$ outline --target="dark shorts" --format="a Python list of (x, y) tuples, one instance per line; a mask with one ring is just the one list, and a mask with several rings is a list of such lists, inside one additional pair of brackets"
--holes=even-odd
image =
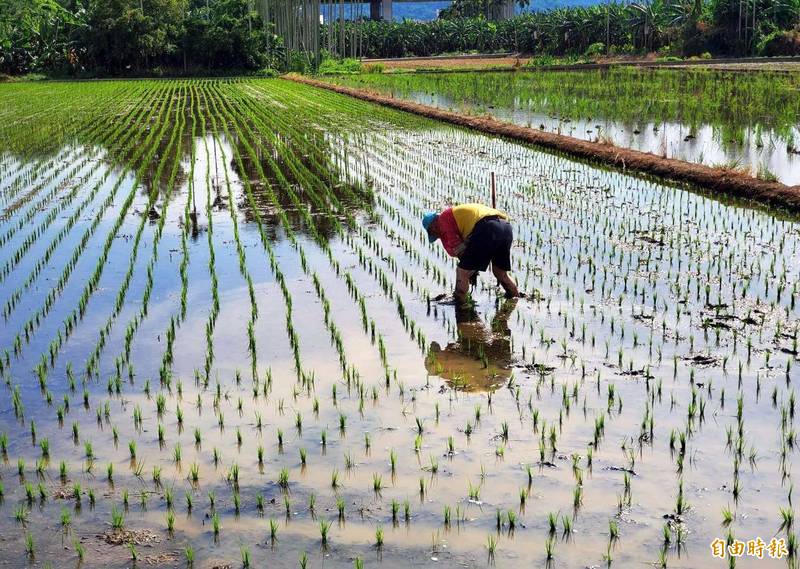
[(481, 219), (475, 226), (467, 241), (466, 249), (460, 259), (458, 267), (465, 270), (476, 271), (486, 271), (490, 262), (494, 267), (507, 271), (511, 271), (510, 251), (513, 240), (513, 233), (511, 223), (501, 218), (494, 217)]

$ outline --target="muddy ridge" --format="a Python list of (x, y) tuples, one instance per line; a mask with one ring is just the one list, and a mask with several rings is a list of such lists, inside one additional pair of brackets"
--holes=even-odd
[(364, 90), (335, 85), (309, 78), (295, 75), (286, 75), (285, 79), (328, 90), (426, 117), (473, 129), (492, 135), (497, 135), (561, 152), (586, 160), (608, 164), (618, 168), (649, 174), (675, 181), (691, 183), (714, 191), (800, 212), (800, 186), (788, 186), (780, 182), (761, 180), (741, 171), (713, 167), (669, 158), (603, 143), (587, 141), (504, 122), (493, 118), (468, 116), (405, 100), (398, 99)]

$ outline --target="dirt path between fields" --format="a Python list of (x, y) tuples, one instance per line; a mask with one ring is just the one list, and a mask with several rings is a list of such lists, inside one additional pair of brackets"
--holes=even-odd
[(761, 180), (737, 170), (715, 168), (597, 142), (586, 141), (562, 135), (520, 126), (487, 117), (468, 116), (363, 90), (336, 85), (297, 75), (286, 75), (285, 79), (324, 89), (456, 125), (558, 151), (578, 158), (610, 165), (621, 169), (644, 173), (675, 181), (686, 182), (714, 191), (756, 201), (773, 206), (781, 207), (800, 213), (800, 186), (788, 186), (779, 182)]
[(513, 69), (523, 66), (530, 60), (529, 56), (512, 55), (501, 56), (468, 57), (456, 57), (407, 58), (389, 59), (363, 60), (362, 63), (366, 66), (379, 64), (388, 69), (440, 69), (469, 70), (490, 68)]

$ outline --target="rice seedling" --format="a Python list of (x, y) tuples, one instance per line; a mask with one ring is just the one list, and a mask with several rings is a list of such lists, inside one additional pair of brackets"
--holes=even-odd
[(62, 508), (61, 513), (61, 524), (63, 528), (69, 527), (72, 522), (71, 516), (69, 510), (65, 508)]
[(794, 520), (794, 513), (792, 508), (784, 508), (780, 507), (779, 510), (781, 518), (781, 529), (787, 528), (789, 529), (793, 526)]
[(555, 541), (552, 536), (546, 539), (545, 543), (545, 547), (546, 559), (549, 561), (554, 558)]
[(284, 489), (288, 488), (289, 484), (289, 472), (287, 468), (282, 468), (279, 474), (278, 481), (279, 486)]
[(678, 491), (676, 498), (676, 505), (675, 510), (678, 515), (680, 515), (687, 511), (689, 507), (688, 503), (684, 496), (683, 486), (683, 482), (682, 478), (679, 482)]
[(24, 505), (19, 505), (14, 512), (14, 517), (17, 522), (23, 524), (27, 521), (29, 513), (27, 509)]
[(558, 519), (558, 514), (553, 512), (548, 512), (548, 520), (549, 530), (550, 534), (554, 534), (556, 531)]
[(564, 535), (568, 535), (572, 533), (573, 529), (573, 518), (565, 515), (562, 518), (562, 529)]
[(111, 511), (111, 527), (116, 530), (121, 530), (124, 526), (124, 517), (122, 513), (114, 506)]
[(663, 548), (659, 550), (659, 557), (657, 563), (656, 563), (658, 567), (662, 569), (666, 569), (667, 565), (667, 555), (666, 550), (667, 549)]
[(497, 547), (497, 540), (495, 536), (490, 533), (487, 537), (486, 545), (488, 553), (490, 559), (494, 559)]
[(722, 521), (723, 526), (729, 525), (733, 522), (734, 516), (729, 507), (723, 507), (722, 513), (723, 523)]
[(270, 538), (271, 542), (275, 542), (277, 538), (278, 529), (279, 529), (277, 520), (271, 519), (269, 520)]
[(609, 568), (612, 565), (613, 561), (613, 551), (610, 541), (606, 546), (606, 551), (603, 555), (603, 558), (606, 563), (606, 564)]
[(325, 545), (328, 543), (328, 534), (330, 529), (331, 523), (325, 520), (320, 520), (319, 525), (320, 535), (322, 544)]
[(573, 507), (576, 509), (582, 505), (583, 501), (583, 490), (582, 486), (578, 485), (573, 489)]
[(190, 465), (189, 472), (189, 479), (194, 483), (198, 483), (200, 476), (200, 468), (198, 463), (195, 462)]
[(32, 534), (26, 532), (25, 537), (25, 549), (26, 553), (29, 558), (33, 558), (35, 555), (35, 545), (34, 540)]
[(506, 517), (508, 525), (509, 531), (514, 531), (516, 527), (516, 513), (509, 509), (506, 513)]

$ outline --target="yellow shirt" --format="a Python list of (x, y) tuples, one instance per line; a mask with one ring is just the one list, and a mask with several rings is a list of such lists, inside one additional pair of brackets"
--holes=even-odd
[(465, 240), (471, 234), (477, 222), (486, 217), (493, 216), (497, 216), (507, 220), (510, 217), (505, 213), (479, 203), (470, 203), (453, 206), (452, 212), (461, 235)]

